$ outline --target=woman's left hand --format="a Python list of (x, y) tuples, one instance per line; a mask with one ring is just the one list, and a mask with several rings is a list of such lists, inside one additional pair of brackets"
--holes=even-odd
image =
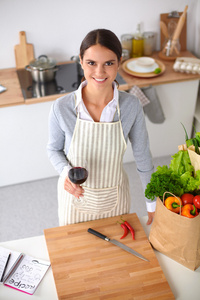
[(155, 214), (155, 212), (148, 212), (148, 220), (146, 224), (149, 225), (151, 224), (154, 218)]

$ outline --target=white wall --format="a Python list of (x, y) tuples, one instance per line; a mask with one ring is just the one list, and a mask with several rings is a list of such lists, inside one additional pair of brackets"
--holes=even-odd
[(58, 61), (64, 61), (69, 60), (72, 55), (78, 54), (81, 41), (88, 31), (100, 27), (108, 28), (114, 31), (119, 38), (124, 33), (133, 33), (136, 27), (137, 23), (141, 23), (143, 31), (154, 31), (158, 33), (157, 44), (157, 50), (159, 50), (160, 40), (159, 31), (159, 22), (160, 14), (169, 12), (173, 10), (183, 11), (186, 5), (189, 5), (188, 11), (187, 34), (187, 47), (191, 52), (196, 53), (200, 56), (199, 44), (200, 44), (199, 34), (200, 30), (200, 7), (199, 0), (139, 0), (100, 0), (26, 0), (0, 0), (0, 10), (1, 14), (0, 21), (1, 44), (0, 49), (0, 69), (3, 68), (15, 67), (14, 46), (19, 43), (19, 31), (26, 30), (27, 38), (27, 42), (34, 44), (35, 56), (37, 57), (42, 54), (51, 56)]

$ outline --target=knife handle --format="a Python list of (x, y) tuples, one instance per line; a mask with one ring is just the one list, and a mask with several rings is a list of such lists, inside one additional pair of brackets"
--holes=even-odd
[(88, 228), (88, 232), (104, 240), (109, 241), (109, 238), (108, 237), (104, 235), (99, 232), (98, 232), (91, 228)]

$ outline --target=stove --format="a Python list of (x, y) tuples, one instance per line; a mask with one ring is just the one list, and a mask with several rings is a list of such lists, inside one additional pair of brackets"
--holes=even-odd
[[(58, 65), (58, 70), (56, 73), (55, 79), (53, 81), (45, 83), (35, 83), (32, 79), (31, 73), (25, 69), (18, 69), (17, 72), (23, 96), (25, 100), (33, 98), (38, 98), (51, 95), (69, 93), (77, 89), (81, 82), (82, 75), (80, 75), (79, 66), (77, 63), (68, 63), (64, 64)], [(117, 74), (116, 81), (121, 85), (126, 83), (119, 73)]]

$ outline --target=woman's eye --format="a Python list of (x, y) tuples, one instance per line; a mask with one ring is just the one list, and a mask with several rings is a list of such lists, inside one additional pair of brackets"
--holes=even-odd
[(93, 66), (94, 64), (95, 66), (95, 62), (93, 61), (89, 61), (88, 64)]
[(113, 63), (108, 61), (108, 62), (105, 63), (106, 66), (110, 66), (114, 64)]

